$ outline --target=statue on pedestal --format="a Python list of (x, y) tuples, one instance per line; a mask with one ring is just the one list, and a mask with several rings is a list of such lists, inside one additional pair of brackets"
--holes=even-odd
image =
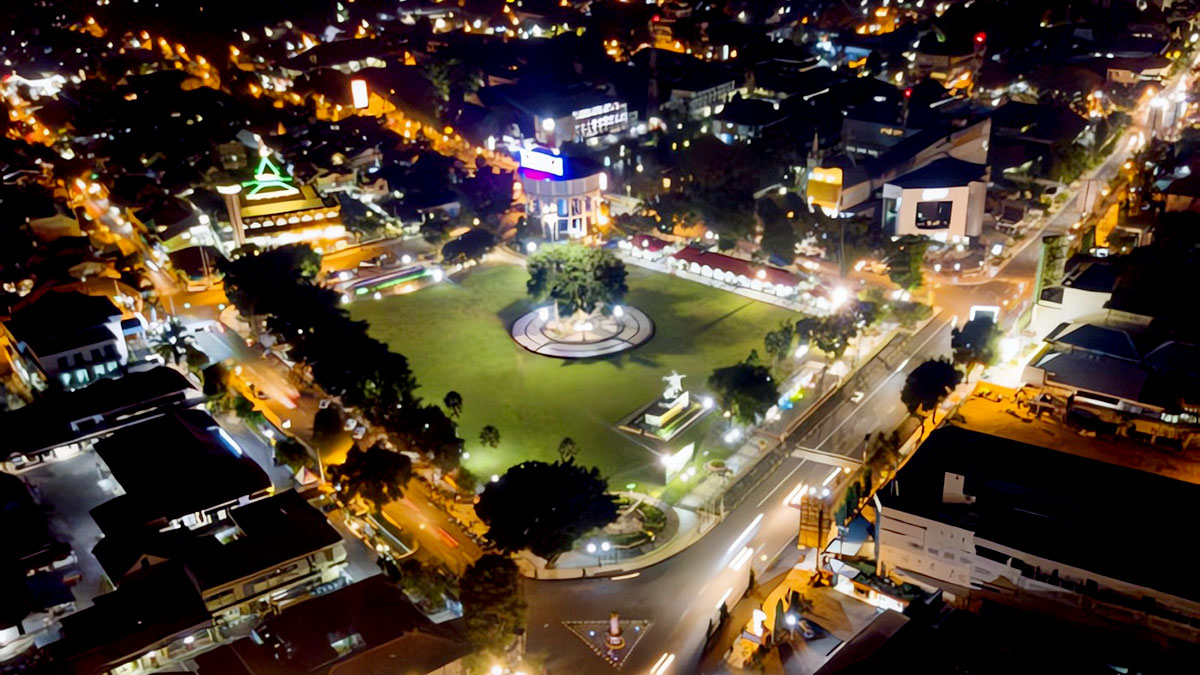
[(686, 376), (679, 374), (674, 370), (668, 375), (661, 379), (668, 384), (663, 395), (663, 399), (668, 401), (673, 400), (683, 392), (682, 381)]

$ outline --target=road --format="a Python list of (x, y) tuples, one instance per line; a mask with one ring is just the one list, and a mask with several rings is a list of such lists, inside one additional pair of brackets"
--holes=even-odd
[[(561, 621), (605, 619), (612, 610), (629, 619), (647, 619), (654, 622), (623, 667), (626, 672), (647, 672), (664, 653), (676, 655), (669, 671), (676, 673), (697, 673), (708, 623), (717, 619), (720, 604), (732, 606), (746, 589), (751, 566), (759, 574), (778, 556), (795, 556), (799, 512), (784, 505), (785, 498), (799, 484), (820, 485), (835, 469), (829, 465), (790, 457), (766, 478), (754, 492), (696, 544), (672, 558), (642, 571), (634, 578), (525, 582), (530, 608), (528, 649), (550, 655), (547, 666), (550, 673), (612, 673), (611, 668), (564, 628)], [(907, 414), (898, 397), (906, 372), (924, 359), (948, 354), (951, 317), (940, 316), (909, 341), (908, 358), (884, 355), (861, 368), (841, 391), (822, 404), (788, 441), (792, 444), (848, 456), (858, 456), (864, 434), (894, 429)], [(746, 545), (754, 551), (748, 562), (736, 570), (729, 566)], [(864, 397), (857, 405), (849, 400), (854, 391), (864, 391)]]

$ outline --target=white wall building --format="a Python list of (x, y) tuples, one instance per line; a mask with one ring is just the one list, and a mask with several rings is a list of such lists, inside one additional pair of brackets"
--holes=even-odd
[[(1148, 510), (1152, 504), (1191, 503), (1200, 497), (1200, 485), (952, 425), (935, 430), (880, 494), (879, 561), (884, 573), (930, 590), (941, 589), (948, 603), (964, 606), (990, 602), (1042, 608), (1084, 622), (1111, 621), (1114, 629), (1136, 631), (1153, 640), (1173, 639), (1200, 640), (1200, 580), (1180, 569), (1165, 569), (1158, 565), (1152, 542), (1169, 542), (1176, 538), (1176, 524)], [(1121, 548), (1136, 547), (1142, 554), (1120, 554)], [(1120, 486), (1120, 498), (1114, 498), (1112, 486)]]
[(986, 196), (986, 166), (945, 158), (885, 183), (882, 192), (884, 203), (884, 230), (896, 236), (923, 235), (942, 241), (955, 241), (981, 235)]

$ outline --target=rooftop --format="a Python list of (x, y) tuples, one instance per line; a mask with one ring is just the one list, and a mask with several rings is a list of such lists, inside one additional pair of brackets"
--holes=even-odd
[(1053, 381), (1074, 387), (1080, 390), (1120, 398), (1129, 401), (1144, 401), (1143, 395), (1150, 373), (1136, 363), (1095, 353), (1051, 350), (1030, 364), (1045, 371)]
[(156, 566), (116, 591), (96, 597), (93, 606), (61, 618), (62, 637), (46, 649), (63, 673), (87, 675), (105, 671), (143, 654), (150, 648), (167, 640), (190, 633), (212, 620), (192, 580), (184, 569), (170, 564)]
[[(415, 608), (401, 590), (382, 576), (373, 576), (324, 596), (316, 597), (267, 618), (255, 630), (261, 644), (247, 637), (196, 658), (200, 675), (289, 675), (296, 672), (317, 673), (365, 673), (392, 672), (399, 657), (410, 672), (431, 672), (466, 655), (471, 649), (460, 637), (452, 624), (434, 624)], [(362, 643), (344, 655), (338, 653), (330, 644), (357, 635)], [(290, 648), (284, 658), (277, 658), (276, 641), (287, 643)]]
[(207, 413), (201, 410), (186, 410), (168, 414), (123, 430), (97, 443), (95, 449), (126, 493), (92, 509), (92, 516), (103, 531), (108, 533), (155, 524), (164, 526), (171, 520), (221, 505), (267, 490), (272, 485), (266, 474)]
[(118, 378), (100, 380), (84, 388), (67, 392), (50, 393), (26, 406), (0, 414), (0, 428), (4, 429), (4, 457), (17, 453), (32, 454), (140, 422), (156, 412), (160, 407), (182, 401), (190, 393), (199, 393), (178, 371), (165, 367), (158, 367), (147, 371), (130, 373)]
[(749, 261), (691, 246), (687, 246), (672, 254), (673, 258), (741, 276), (751, 280), (757, 279), (763, 282), (781, 286), (796, 286), (800, 280), (794, 274), (786, 270), (765, 265), (756, 264)]
[(32, 303), (15, 312), (8, 324), (9, 329), (18, 340), (27, 344), (40, 356), (48, 356), (75, 348), (89, 345), (118, 337), (104, 325), (122, 317), (122, 311), (105, 296), (92, 296), (74, 291), (62, 292), (51, 291), (46, 293)]
[(324, 515), (296, 492), (289, 490), (230, 510), (231, 525), (236, 526), (236, 533), (221, 540), (210, 531), (177, 529), (164, 532), (127, 530), (103, 537), (93, 551), (107, 573), (118, 581), (140, 574), (139, 569), (164, 560), (185, 565), (200, 589), (207, 590), (274, 568), (332, 546), (342, 540)]
[(1045, 339), (1046, 342), (1064, 345), (1077, 349), (1135, 362), (1140, 360), (1138, 350), (1129, 334), (1125, 330), (1090, 324), (1070, 324), (1064, 323), (1055, 328)]
[[(977, 541), (984, 540), (1188, 600), (1200, 601), (1200, 578), (1188, 573), (1167, 573), (1137, 556), (1113, 555), (1113, 533), (1135, 533), (1145, 542), (1169, 542), (1179, 538), (1178, 520), (1161, 517), (1155, 505), (1194, 503), (1200, 496), (1200, 485), (993, 434), (995, 424), (979, 427), (970, 421), (979, 412), (968, 410), (963, 421), (934, 430), (880, 495), (885, 508), (906, 512), (973, 531)], [(975, 498), (971, 504), (943, 503), (944, 479), (947, 472), (964, 476), (963, 493)], [(1025, 427), (1008, 419), (1007, 426)]]
[(983, 180), (987, 170), (986, 165), (967, 162), (952, 158), (943, 158), (887, 182), (902, 188), (936, 188), (965, 186), (970, 182)]

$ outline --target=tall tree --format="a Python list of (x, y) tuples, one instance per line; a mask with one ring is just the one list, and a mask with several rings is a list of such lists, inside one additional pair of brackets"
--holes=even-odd
[(619, 304), (627, 291), (625, 266), (611, 251), (572, 243), (545, 247), (529, 257), (527, 265), (530, 277), (527, 283), (527, 292), (537, 300), (550, 299), (568, 315), (580, 311), (590, 313), (602, 307)]
[(459, 586), (466, 637), (479, 649), (501, 653), (507, 650), (525, 623), (525, 606), (520, 587), (520, 574), (514, 561), (507, 557), (490, 553), (484, 555), (463, 573)]
[(953, 351), (953, 359), (955, 363), (963, 366), (968, 372), (976, 365), (989, 366), (995, 363), (998, 356), (998, 343), (1001, 336), (1001, 331), (990, 316), (979, 316), (960, 327), (952, 330), (951, 346)]
[(400, 495), (412, 476), (412, 465), (409, 457), (377, 444), (364, 451), (357, 447), (351, 448), (344, 463), (330, 466), (328, 473), (346, 501), (360, 498), (368, 502), (377, 510)]
[(745, 424), (753, 424), (773, 406), (777, 404), (779, 395), (777, 384), (773, 379), (767, 366), (748, 361), (723, 368), (716, 369), (708, 379), (708, 386), (719, 396), (721, 407), (731, 413), (734, 418)]
[(595, 467), (587, 468), (577, 465), (572, 461), (548, 463), (528, 461), (510, 468), (499, 480), (487, 484), (476, 506), (476, 513), (489, 527), (487, 536), (500, 550), (511, 552), (527, 549), (539, 556), (552, 561), (564, 552), (570, 550), (576, 540), (588, 532), (611, 523), (617, 516), (616, 498), (607, 492), (607, 483)]
[(930, 359), (917, 366), (907, 377), (901, 393), (901, 398), (910, 414), (917, 415), (932, 413), (937, 407), (962, 380), (962, 375), (948, 359)]

